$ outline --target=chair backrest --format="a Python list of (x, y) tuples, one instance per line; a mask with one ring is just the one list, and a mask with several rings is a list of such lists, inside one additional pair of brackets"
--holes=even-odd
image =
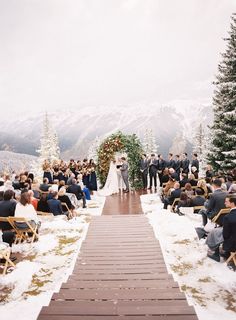
[(221, 209), (218, 213), (218, 214), (213, 217), (212, 222), (216, 223), (218, 225), (222, 226), (223, 224), (223, 217), (229, 213), (230, 211), (230, 209), (228, 208), (223, 208), (225, 209)]
[(49, 212), (37, 211), (37, 215), (44, 216), (53, 216), (53, 214)]

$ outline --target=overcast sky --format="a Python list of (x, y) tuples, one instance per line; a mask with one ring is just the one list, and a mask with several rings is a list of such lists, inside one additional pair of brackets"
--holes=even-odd
[(16, 111), (55, 109), (69, 107), (112, 105), (134, 105), (142, 102), (147, 103), (166, 104), (174, 100), (210, 101), (212, 96), (212, 82), (217, 71), (217, 66), (220, 60), (220, 54), (225, 48), (225, 41), (221, 40), (228, 35), (231, 14), (236, 11), (236, 0), (35, 0), (0, 0), (0, 114)]

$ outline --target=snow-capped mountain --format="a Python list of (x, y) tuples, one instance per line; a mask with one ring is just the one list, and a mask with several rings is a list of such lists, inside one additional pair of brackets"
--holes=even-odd
[[(118, 107), (78, 108), (63, 111), (53, 112), (48, 111), (49, 120), (53, 125), (56, 130), (59, 137), (61, 151), (63, 158), (67, 159), (71, 157), (80, 158), (84, 157), (87, 153), (90, 144), (97, 136), (101, 138), (119, 130), (125, 133), (135, 133), (142, 139), (146, 129), (151, 128), (159, 146), (158, 152), (167, 154), (174, 138), (181, 132), (190, 144), (194, 130), (200, 122), (207, 124), (211, 121), (212, 115), (210, 106), (195, 105), (191, 106), (190, 104), (183, 105), (183, 109), (179, 112), (174, 106), (160, 107), (153, 105), (147, 106), (144, 104), (134, 107), (130, 106), (128, 107), (122, 106)], [(20, 118), (11, 119), (6, 122), (0, 122), (0, 150), (7, 150), (22, 153), (37, 155), (36, 151), (39, 147), (44, 113), (40, 112), (29, 117), (25, 116)]]
[(32, 162), (38, 159), (34, 156), (26, 154), (21, 154), (8, 151), (0, 151), (0, 172), (11, 172), (14, 170), (17, 172), (21, 172), (30, 170), (32, 165)]

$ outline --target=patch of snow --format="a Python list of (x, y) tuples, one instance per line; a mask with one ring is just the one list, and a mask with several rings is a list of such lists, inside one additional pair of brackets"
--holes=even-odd
[(234, 320), (236, 316), (236, 301), (235, 297), (236, 291), (236, 276), (234, 272), (228, 269), (225, 262), (218, 263), (212, 260), (207, 257), (207, 247), (204, 240), (198, 240), (195, 227), (201, 227), (201, 220), (198, 215), (191, 213), (191, 210), (185, 210), (185, 215), (181, 216), (164, 209), (158, 194), (142, 195), (141, 200), (144, 213), (147, 213), (151, 225), (153, 226), (156, 238), (159, 240), (167, 267), (168, 271), (171, 272), (174, 278), (178, 282), (181, 289), (186, 295), (189, 304), (193, 305), (200, 320), (218, 320), (222, 319), (227, 320)]

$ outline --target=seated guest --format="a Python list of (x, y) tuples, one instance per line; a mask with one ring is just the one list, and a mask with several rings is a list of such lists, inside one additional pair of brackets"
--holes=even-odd
[(49, 212), (50, 212), (54, 215), (59, 215), (64, 214), (60, 200), (58, 200), (58, 192), (54, 191), (52, 194), (52, 196), (53, 198), (48, 200), (47, 202), (49, 207)]
[(62, 203), (66, 203), (69, 209), (73, 211), (75, 208), (72, 204), (69, 198), (66, 194), (66, 190), (65, 187), (61, 187), (58, 193), (58, 200), (62, 202)]
[(167, 183), (169, 180), (169, 172), (168, 168), (166, 168), (163, 170), (163, 174), (161, 176), (161, 186), (163, 183)]
[(83, 178), (82, 174), (78, 174), (77, 177), (77, 184), (80, 185), (81, 188), (85, 195), (86, 199), (87, 200), (91, 200), (90, 192), (88, 188), (83, 184), (83, 182), (82, 178)]
[(204, 204), (206, 200), (205, 196), (204, 198), (204, 193), (202, 189), (198, 188), (195, 190), (195, 194), (196, 196), (191, 199), (191, 206), (204, 206)]
[[(25, 192), (21, 194), (21, 195), (19, 203), (16, 204), (15, 215), (15, 217), (22, 217), (27, 219), (32, 226), (33, 227), (37, 226), (39, 229), (40, 223), (40, 222), (38, 218), (37, 213), (33, 206), (30, 202), (30, 196), (29, 192)], [(23, 229), (28, 228), (26, 224), (25, 223), (17, 222), (16, 224), (18, 228), (19, 228)]]
[(65, 180), (61, 180), (59, 181), (58, 190), (62, 189), (61, 188), (61, 187), (65, 187), (66, 183), (65, 184)]
[(227, 195), (227, 192), (223, 192), (221, 189), (221, 185), (222, 183), (220, 179), (215, 179), (213, 182), (213, 193), (205, 204), (206, 209), (203, 209), (199, 211), (199, 214), (201, 214), (203, 219), (203, 225), (205, 226), (207, 223), (208, 218), (211, 219), (216, 215), (217, 215), (220, 210), (224, 208), (225, 208), (225, 199)]
[(189, 182), (191, 185), (192, 186), (197, 186), (198, 181), (196, 180), (193, 174), (189, 174), (188, 176)]
[(40, 198), (37, 205), (37, 211), (45, 212), (49, 212), (49, 207), (47, 202), (48, 198), (47, 200), (47, 194), (41, 194)]
[(174, 187), (175, 181), (176, 183), (175, 177), (170, 176), (169, 179), (169, 180), (163, 190), (164, 197), (165, 196), (171, 195), (170, 194), (171, 192)]
[(185, 184), (188, 183), (189, 183), (188, 175), (186, 173), (182, 173), (182, 179), (178, 182), (180, 182), (180, 186), (181, 188), (185, 187)]
[(174, 190), (171, 191), (170, 196), (164, 198), (164, 209), (167, 209), (168, 205), (172, 205), (174, 201), (176, 198), (180, 198), (181, 191), (180, 186), (181, 185), (177, 182), (175, 182), (174, 186)]
[(17, 190), (20, 189), (20, 184), (19, 177), (17, 174), (14, 179), (12, 184), (15, 190), (16, 188)]
[(212, 166), (208, 164), (206, 168), (206, 174), (205, 172), (206, 177), (213, 178), (214, 176), (214, 174)]
[[(10, 190), (6, 190), (8, 191), (5, 191), (3, 197), (3, 201), (0, 202), (0, 217), (5, 217), (14, 216), (15, 212), (16, 205), (16, 201), (14, 199), (14, 191)], [(11, 225), (7, 222), (0, 222), (0, 227), (3, 231), (12, 229)]]
[(177, 213), (181, 215), (181, 207), (190, 207), (191, 205), (191, 201), (187, 194), (185, 192), (181, 192), (180, 197), (180, 199), (177, 206)]
[(194, 194), (194, 189), (193, 191), (192, 187), (190, 183), (186, 183), (185, 186), (185, 193), (187, 194), (188, 198), (192, 199), (190, 198), (192, 198)]
[(5, 180), (2, 178), (0, 178), (0, 192), (4, 192), (5, 191), (5, 187), (4, 184)]
[(68, 187), (67, 191), (68, 193), (72, 193), (75, 194), (78, 200), (82, 199), (83, 201), (83, 208), (86, 208), (86, 199), (84, 194), (81, 188), (77, 183), (76, 179), (72, 179), (72, 184)]
[(51, 186), (51, 190), (58, 192), (58, 190), (59, 180), (55, 179), (54, 181), (53, 179), (53, 182)]
[(206, 181), (203, 179), (199, 180), (197, 183), (197, 187), (201, 189), (206, 197), (207, 197), (208, 193), (211, 193), (212, 191), (209, 192), (209, 189), (208, 189)]
[[(226, 260), (230, 256), (230, 252), (234, 252), (236, 249), (236, 194), (230, 194), (232, 195), (227, 195), (225, 199), (225, 203), (226, 207), (230, 208), (230, 213), (224, 216), (223, 223), (223, 227), (214, 228), (208, 235), (207, 238), (206, 243), (211, 251), (215, 251), (212, 253), (208, 253), (207, 256), (215, 261), (220, 262), (220, 255), (222, 255)], [(223, 248), (224, 252), (221, 254), (219, 248), (221, 243), (223, 243)]]
[(44, 192), (47, 192), (50, 186), (49, 187), (49, 182), (48, 178), (44, 178), (43, 181), (43, 182), (44, 183), (40, 184), (39, 189)]
[(28, 191), (28, 192), (30, 196), (30, 202), (34, 207), (35, 210), (37, 210), (38, 202), (38, 198), (37, 200), (34, 196), (34, 192), (31, 190)]
[(227, 187), (228, 192), (230, 187), (233, 183), (233, 179), (232, 176), (227, 176), (226, 187), (227, 185)]
[(231, 186), (229, 188), (228, 192), (231, 194), (236, 193), (236, 183), (235, 183), (231, 184)]

